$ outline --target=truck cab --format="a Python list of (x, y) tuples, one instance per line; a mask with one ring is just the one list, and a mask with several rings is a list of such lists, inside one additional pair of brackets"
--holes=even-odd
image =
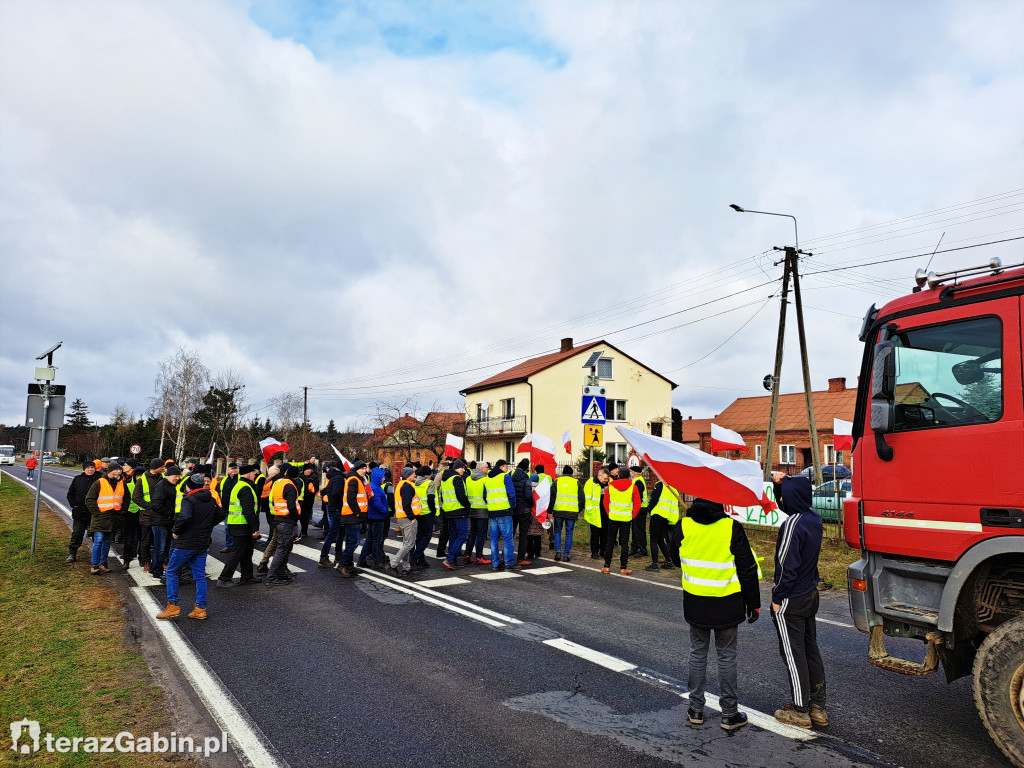
[[(851, 615), (858, 629), (869, 634), (869, 661), (900, 674), (931, 674), (941, 665), (949, 681), (973, 674), (975, 697), (982, 720), (998, 745), (1017, 766), (1024, 766), (1024, 381), (1024, 349), (1024, 267), (1004, 268), (996, 258), (987, 265), (943, 274), (918, 272), (915, 292), (867, 313), (860, 339), (865, 343), (854, 426), (854, 475), (852, 493), (844, 503), (844, 532), (847, 543), (863, 554), (848, 570)], [(920, 638), (927, 646), (923, 663), (892, 658), (885, 650), (884, 636)]]

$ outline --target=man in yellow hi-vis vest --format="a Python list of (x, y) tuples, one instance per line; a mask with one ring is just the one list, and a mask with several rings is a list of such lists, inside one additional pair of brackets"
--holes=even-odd
[(689, 624), (691, 641), (688, 661), (689, 721), (694, 724), (703, 724), (707, 660), (713, 631), (718, 660), (721, 695), (722, 728), (729, 732), (747, 724), (747, 715), (738, 711), (737, 660), (738, 625), (745, 619), (751, 624), (759, 618), (760, 596), (758, 585), (760, 570), (741, 523), (726, 515), (721, 503), (696, 498), (682, 521), (682, 542), (680, 548), (680, 564), (682, 576), (684, 620)]

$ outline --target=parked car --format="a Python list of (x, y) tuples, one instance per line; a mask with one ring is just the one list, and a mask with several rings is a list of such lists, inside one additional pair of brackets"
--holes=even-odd
[(839, 516), (842, 502), (852, 491), (852, 482), (849, 478), (841, 481), (832, 480), (825, 482), (813, 489), (812, 496), (812, 506), (818, 513), (824, 522), (835, 523), (839, 522)]

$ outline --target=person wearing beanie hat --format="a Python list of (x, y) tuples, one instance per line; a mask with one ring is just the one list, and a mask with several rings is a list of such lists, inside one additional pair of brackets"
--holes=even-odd
[(530, 565), (532, 562), (529, 556), (529, 541), (528, 537), (532, 519), (534, 518), (532, 511), (533, 503), (533, 491), (530, 476), (530, 459), (522, 459), (510, 475), (514, 490), (516, 502), (513, 520), (513, 534), (517, 539), (517, 554), (516, 561), (518, 565)]
[(608, 511), (608, 528), (605, 544), (605, 560), (602, 573), (609, 574), (616, 542), (620, 545), (620, 575), (630, 575), (633, 571), (628, 568), (629, 548), (629, 541), (632, 524), (641, 507), (641, 496), (637, 488), (629, 477), (625, 465), (620, 465), (618, 478), (610, 481), (603, 495), (605, 507)]
[(88, 490), (85, 499), (85, 505), (91, 514), (89, 528), (93, 533), (92, 564), (92, 575), (108, 574), (110, 570), (106, 563), (110, 546), (114, 533), (119, 527), (119, 519), (127, 508), (126, 490), (120, 466), (111, 462), (105, 475), (99, 477)]
[(195, 584), (195, 606), (187, 617), (204, 621), (207, 617), (207, 588), (206, 571), (207, 551), (210, 545), (212, 529), (224, 519), (224, 514), (207, 487), (208, 477), (196, 471), (185, 481), (185, 494), (182, 500), (180, 512), (175, 515), (172, 526), (172, 547), (166, 571), (167, 606), (155, 617), (159, 619), (177, 618), (182, 613), (178, 604), (180, 574), (184, 568), (189, 567)]
[(138, 508), (138, 522), (140, 527), (139, 560), (145, 572), (150, 572), (153, 546), (152, 515), (152, 493), (163, 477), (164, 463), (159, 459), (155, 459), (150, 462), (148, 471), (137, 473), (132, 494), (132, 505)]
[(489, 528), (489, 517), (483, 489), (485, 480), (490, 469), (490, 465), (483, 461), (479, 462), (472, 461), (469, 466), (469, 470), (464, 478), (467, 495), (470, 501), (471, 507), (469, 518), (469, 531), (465, 555), (467, 564), (488, 564), (491, 560), (483, 558), (483, 551)]
[(85, 503), (86, 495), (97, 479), (97, 467), (92, 461), (83, 462), (83, 472), (75, 477), (69, 486), (66, 496), (72, 516), (72, 528), (69, 546), (69, 554), (65, 562), (72, 563), (77, 562), (77, 553), (84, 540), (84, 536), (90, 520), (90, 515)]
[(172, 462), (165, 470), (162, 478), (151, 491), (151, 503), (149, 509), (150, 527), (153, 541), (150, 559), (150, 576), (164, 581), (164, 567), (168, 560), (171, 537), (171, 526), (174, 521), (176, 508), (179, 496), (178, 486), (181, 481), (182, 470)]
[(277, 544), (276, 525), (276, 519), (270, 508), (270, 494), (274, 481), (281, 476), (281, 470), (279, 465), (275, 465), (268, 468), (265, 480), (260, 491), (260, 506), (261, 512), (267, 520), (269, 532), (261, 560), (256, 571), (263, 574), (269, 573), (269, 564), (276, 551)]
[(400, 531), (402, 544), (399, 550), (386, 561), (385, 569), (403, 578), (411, 577), (412, 570), (411, 555), (417, 539), (418, 514), (421, 509), (421, 503), (413, 481), (414, 469), (410, 466), (405, 466), (401, 471), (401, 479), (395, 490), (395, 523)]
[(325, 530), (324, 542), (321, 549), (319, 567), (332, 567), (330, 556), (331, 546), (335, 545), (335, 564), (339, 563), (342, 547), (342, 529), (341, 504), (344, 484), (346, 475), (341, 467), (326, 463), (325, 474), (327, 481), (321, 492), (324, 505)]
[[(214, 498), (218, 499), (226, 517), (228, 513), (228, 500), (233, 489), (240, 479), (240, 463), (232, 462), (227, 465), (227, 475), (219, 479), (215, 484), (211, 483), (211, 490), (215, 491)], [(220, 550), (221, 554), (230, 552), (233, 548), (235, 543), (231, 528), (229, 525), (225, 532), (225, 547)]]
[[(575, 524), (580, 512), (586, 507), (581, 483), (573, 477), (573, 468), (567, 464), (563, 469), (562, 475), (557, 479), (552, 489), (551, 507), (553, 516), (555, 561), (570, 561), (572, 542)], [(564, 543), (562, 537), (563, 526), (565, 530)]]
[(126, 514), (121, 517), (120, 535), (119, 539), (122, 545), (122, 570), (128, 571), (132, 560), (138, 558), (140, 554), (142, 535), (142, 529), (140, 521), (141, 508), (134, 500), (134, 493), (140, 475), (145, 472), (135, 470), (141, 465), (133, 458), (125, 461), (123, 473), (127, 496), (125, 508)]
[(361, 572), (354, 566), (355, 551), (359, 542), (361, 524), (368, 520), (369, 506), (369, 495), (366, 477), (368, 470), (367, 465), (361, 461), (357, 461), (346, 474), (340, 496), (340, 516), (343, 534), (344, 545), (335, 568), (344, 578), (350, 578)]
[[(272, 586), (282, 586), (290, 583), (292, 576), (287, 567), (289, 558), (295, 539), (295, 535), (300, 515), (299, 500), (299, 469), (295, 465), (283, 465), (282, 475), (275, 480), (270, 491), (271, 512), (275, 521), (276, 547), (269, 568), (269, 573), (266, 583)], [(265, 552), (264, 561), (268, 557)]]
[(431, 539), (436, 518), (436, 498), (431, 481), (432, 469), (428, 466), (422, 465), (416, 468), (413, 482), (415, 491), (420, 501), (420, 513), (417, 518), (416, 539), (411, 558), (412, 569), (421, 570), (431, 567), (424, 556)]
[(451, 571), (468, 563), (458, 561), (458, 555), (468, 536), (468, 517), (472, 508), (466, 489), (464, 475), (468, 469), (466, 463), (460, 459), (456, 459), (441, 478), (442, 512), (448, 526), (448, 541), (447, 555), (443, 565)]
[(641, 508), (633, 522), (631, 540), (632, 551), (630, 557), (648, 557), (648, 516), (649, 494), (640, 467), (629, 467), (629, 476), (639, 492), (641, 497)]
[(311, 463), (305, 463), (300, 469), (301, 474), (297, 481), (301, 484), (299, 504), (300, 508), (300, 528), (299, 535), (304, 538), (308, 536), (308, 530), (313, 513), (313, 509), (319, 489), (319, 481), (316, 471), (316, 466)]
[[(218, 587), (230, 587), (255, 583), (261, 580), (262, 576), (254, 576), (252, 559), (254, 539), (259, 537), (259, 528), (260, 524), (255, 479), (259, 469), (258, 465), (247, 465), (238, 468), (238, 478), (229, 491), (222, 499), (222, 510), (226, 512), (228, 529), (234, 538), (235, 544), (225, 560), (224, 566), (217, 580)], [(235, 583), (232, 579), (236, 568), (240, 568), (240, 581)]]
[[(515, 559), (515, 551), (513, 537), (513, 519), (516, 502), (515, 488), (510, 475), (506, 472), (507, 462), (499, 459), (493, 469), (489, 471), (483, 484), (483, 488), (489, 522), (489, 531), (492, 571), (498, 571), (503, 565), (506, 570), (515, 570), (519, 568)], [(499, 539), (502, 545), (499, 549)]]
[(584, 517), (590, 528), (590, 541), (591, 559), (596, 560), (602, 559), (606, 541), (606, 535), (608, 528), (607, 510), (603, 502), (604, 492), (609, 482), (609, 476), (605, 467), (601, 466), (594, 477), (589, 478), (583, 485), (584, 505)]

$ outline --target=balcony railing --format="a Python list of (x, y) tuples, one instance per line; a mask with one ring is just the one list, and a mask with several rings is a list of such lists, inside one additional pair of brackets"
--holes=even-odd
[(491, 418), (484, 420), (471, 420), (467, 421), (466, 437), (484, 437), (504, 435), (526, 434), (526, 416), (518, 416), (510, 418)]

